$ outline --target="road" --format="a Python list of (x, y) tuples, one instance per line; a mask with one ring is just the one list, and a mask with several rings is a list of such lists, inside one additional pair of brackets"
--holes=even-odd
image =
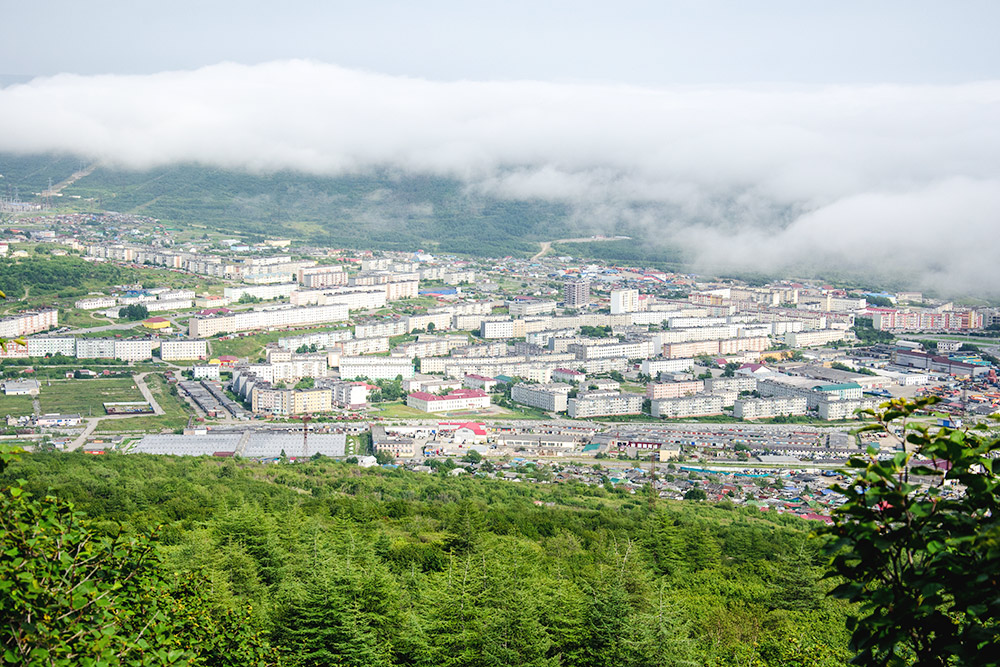
[[(116, 420), (133, 418), (148, 415), (107, 415), (103, 416), (86, 418), (87, 424), (83, 432), (67, 447), (67, 451), (72, 451), (77, 449), (85, 444), (88, 437), (94, 432), (98, 425), (103, 420)], [(155, 399), (145, 382), (145, 377), (149, 373), (139, 373), (134, 379), (136, 385), (140, 392), (153, 409), (155, 415), (163, 415), (164, 411)]]
[(90, 333), (117, 330), (127, 330), (135, 328), (141, 325), (142, 321), (137, 321), (135, 322), (110, 324), (96, 327), (73, 329), (70, 333), (75, 334)]
[(141, 373), (135, 376), (134, 380), (140, 392), (153, 409), (154, 415), (161, 416), (165, 413), (164, 412), (155, 399), (145, 382), (145, 378), (148, 373)]
[(619, 240), (627, 240), (630, 238), (623, 236), (613, 237), (594, 236), (590, 237), (570, 238), (540, 242), (541, 250), (530, 259), (535, 260), (540, 259), (549, 253), (553, 244), (560, 243), (605, 242)]

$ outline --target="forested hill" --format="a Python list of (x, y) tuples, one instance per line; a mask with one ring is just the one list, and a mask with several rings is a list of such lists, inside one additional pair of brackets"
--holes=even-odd
[[(449, 252), (485, 256), (529, 256), (539, 250), (539, 242), (599, 234), (644, 235), (644, 231), (606, 218), (576, 214), (569, 205), (537, 199), (511, 199), (488, 195), (455, 179), (385, 170), (326, 178), (293, 172), (258, 174), (187, 164), (137, 171), (100, 167), (62, 190), (56, 204), (147, 215), (178, 226), (197, 225), (225, 233), (290, 237), (322, 245), (407, 251), (422, 247), (435, 252)], [(60, 156), (19, 156), (0, 153), (0, 194), (33, 201), (50, 182), (59, 184), (82, 166), (79, 160)], [(672, 262), (680, 258), (676, 250), (661, 245), (657, 252), (634, 255), (636, 244), (616, 245), (613, 259)], [(575, 249), (587, 256), (591, 243)]]
[[(847, 663), (846, 605), (823, 596), (818, 540), (808, 537), (812, 526), (795, 518), (731, 506), (673, 502), (570, 483), (545, 485), (385, 470), (367, 470), (323, 459), (292, 465), (262, 465), (232, 460), (36, 453), (12, 464), (0, 477), (6, 521), (35, 511), (35, 522), (52, 522), (52, 510), (30, 509), (26, 498), (49, 494), (72, 502), (87, 515), (80, 530), (89, 535), (139, 534), (164, 524), (149, 557), (153, 571), (193, 573), (187, 587), (161, 583), (156, 595), (141, 591), (109, 599), (131, 611), (108, 622), (109, 632), (124, 632), (148, 612), (128, 606), (135, 595), (161, 601), (155, 627), (174, 647), (176, 657), (189, 650), (191, 664), (406, 665), (668, 666), (673, 665), (841, 665)], [(66, 642), (75, 629), (65, 627), (51, 642)], [(5, 490), (20, 477), (24, 493)], [(134, 581), (167, 581), (151, 575)]]

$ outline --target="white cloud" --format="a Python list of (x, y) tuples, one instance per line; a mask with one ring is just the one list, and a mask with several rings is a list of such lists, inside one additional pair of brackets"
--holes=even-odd
[[(848, 268), (917, 270), (960, 289), (1000, 292), (1000, 276), (983, 268), (996, 265), (1000, 252), (992, 244), (1000, 217), (1000, 128), (1000, 82), (939, 86), (880, 86), (796, 88), (651, 88), (523, 82), (436, 82), (375, 74), (307, 61), (283, 61), (254, 66), (230, 64), (145, 76), (55, 76), (0, 90), (0, 150), (20, 152), (67, 151), (132, 169), (189, 161), (255, 171), (286, 169), (333, 175), (384, 166), (462, 178), (474, 189), (504, 196), (564, 201), (577, 206), (580, 218), (596, 210), (609, 221), (644, 219), (693, 247), (704, 266), (757, 268), (825, 265)], [(775, 209), (797, 214), (785, 229), (774, 229)], [(656, 210), (672, 211), (670, 219), (657, 219)]]

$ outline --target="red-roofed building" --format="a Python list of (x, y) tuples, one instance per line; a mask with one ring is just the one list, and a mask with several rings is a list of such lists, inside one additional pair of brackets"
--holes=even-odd
[(553, 382), (561, 382), (576, 383), (583, 382), (586, 378), (585, 373), (571, 369), (557, 368), (553, 370), (551, 376)]
[(446, 412), (460, 410), (474, 410), (489, 407), (491, 399), (487, 393), (476, 389), (462, 389), (453, 391), (446, 395), (440, 396), (426, 392), (415, 392), (408, 395), (407, 400), (407, 406), (426, 412)]

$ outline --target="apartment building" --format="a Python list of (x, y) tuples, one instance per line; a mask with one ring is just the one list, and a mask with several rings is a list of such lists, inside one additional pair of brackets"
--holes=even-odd
[(588, 392), (580, 392), (577, 397), (568, 400), (567, 411), (570, 417), (576, 419), (586, 419), (591, 417), (636, 414), (642, 414), (643, 395), (608, 391), (590, 391)]
[(348, 277), (342, 266), (336, 265), (321, 265), (323, 266), (305, 267), (299, 269), (297, 277), (299, 283), (304, 287), (308, 289), (314, 289), (338, 285), (346, 285)]
[(95, 297), (90, 297), (78, 300), (73, 304), (76, 308), (84, 310), (92, 310), (110, 308), (116, 305), (117, 301), (115, 297), (105, 296), (99, 296)]
[(339, 407), (355, 410), (367, 406), (368, 402), (368, 395), (369, 391), (365, 382), (352, 382), (336, 381), (326, 385), (332, 392), (332, 398), (333, 404)]
[(290, 297), (293, 293), (299, 289), (299, 284), (292, 282), (287, 283), (251, 286), (229, 287), (224, 287), (224, 297), (230, 300), (230, 304), (238, 302), (240, 298), (246, 295), (266, 301), (276, 299), (285, 299)]
[(165, 361), (190, 360), (196, 360), (208, 357), (207, 341), (203, 340), (163, 340), (160, 345), (160, 357)]
[(807, 399), (803, 397), (777, 397), (775, 398), (741, 399), (735, 400), (733, 416), (738, 419), (751, 420), (765, 418), (771, 418), (779, 416), (801, 416), (807, 413)]
[(130, 362), (147, 360), (152, 358), (152, 351), (160, 342), (149, 339), (113, 339), (114, 351), (114, 358)]
[(445, 312), (440, 313), (429, 313), (421, 315), (413, 315), (405, 317), (405, 329), (403, 333), (410, 333), (416, 330), (446, 330), (451, 328), (452, 320), (452, 314)]
[(0, 338), (12, 339), (58, 327), (58, 309), (40, 309), (39, 310), (22, 312), (9, 316), (0, 319)]
[(512, 317), (523, 317), (551, 313), (555, 311), (557, 304), (555, 301), (530, 299), (516, 299), (507, 302), (508, 312)]
[(564, 302), (565, 306), (573, 308), (588, 304), (590, 300), (590, 282), (587, 280), (571, 280), (566, 283), (564, 287)]
[(217, 365), (194, 365), (191, 369), (193, 374), (193, 378), (197, 380), (204, 379), (208, 380), (219, 381), (221, 377), (220, 372), (220, 367)]
[(391, 280), (385, 284), (385, 289), (386, 299), (389, 301), (418, 297), (419, 293), (419, 285), (418, 280), (405, 280), (401, 279), (397, 276), (397, 280)]
[(659, 418), (686, 418), (724, 414), (725, 398), (722, 394), (701, 394), (689, 397), (652, 400), (651, 405), (651, 415)]
[(42, 357), (60, 354), (71, 357), (76, 356), (76, 338), (72, 337), (35, 337), (26, 339), (27, 347), (27, 356), (34, 357)]
[(310, 346), (315, 345), (318, 350), (333, 346), (334, 344), (351, 339), (352, 335), (350, 329), (341, 329), (332, 331), (286, 337), (278, 339), (278, 346), (287, 350), (294, 351), (304, 346)]
[(788, 332), (784, 334), (784, 341), (787, 346), (794, 348), (800, 348), (825, 345), (837, 341), (846, 340), (852, 336), (847, 330), (837, 329), (820, 329), (815, 330), (792, 332)]
[(377, 356), (348, 356), (344, 355), (339, 358), (339, 369), (340, 377), (345, 379), (365, 377), (373, 380), (378, 379), (395, 379), (398, 375), (406, 379), (414, 376), (414, 368), (412, 360), (408, 357), (391, 356), (387, 357)]
[(480, 329), (480, 337), (487, 339), (507, 339), (515, 337), (514, 328), (514, 321), (509, 319), (497, 319), (495, 320), (485, 320), (481, 322)]
[(627, 313), (633, 313), (639, 311), (639, 293), (637, 289), (621, 289), (617, 290), (612, 290), (610, 296), (611, 301), (610, 306), (611, 314), (615, 315)]
[(652, 340), (629, 341), (593, 344), (575, 343), (568, 344), (566, 350), (574, 354), (577, 359), (583, 360), (607, 358), (638, 359), (646, 359), (655, 355), (656, 351)]
[(422, 335), (415, 341), (401, 344), (395, 348), (395, 352), (411, 358), (437, 356), (447, 356), (453, 350), (468, 345), (468, 339), (464, 336), (445, 336), (439, 337)]
[(321, 306), (279, 308), (237, 312), (229, 314), (204, 317), (192, 317), (189, 321), (189, 337), (194, 338), (205, 338), (222, 333), (228, 333), (251, 330), (285, 328), (343, 321), (348, 318), (348, 308), (340, 303)]
[(268, 383), (262, 382), (254, 385), (251, 394), (251, 410), (257, 414), (288, 415), (312, 414), (332, 411), (332, 391), (328, 389), (279, 389), (271, 387)]
[(658, 377), (660, 373), (678, 373), (691, 371), (694, 367), (694, 359), (681, 357), (670, 359), (660, 358), (646, 359), (641, 362), (640, 367), (641, 373), (650, 377)]
[(401, 319), (382, 322), (378, 322), (359, 324), (355, 326), (355, 338), (390, 337), (407, 334), (407, 322)]
[(649, 400), (684, 397), (705, 391), (705, 382), (702, 380), (691, 380), (689, 381), (667, 382), (660, 383), (656, 382), (651, 382), (647, 384), (645, 396)]
[(545, 384), (526, 384), (522, 383), (514, 385), (511, 389), (511, 398), (514, 402), (552, 412), (563, 412), (567, 410), (568, 395), (574, 388), (569, 384), (554, 382)]

